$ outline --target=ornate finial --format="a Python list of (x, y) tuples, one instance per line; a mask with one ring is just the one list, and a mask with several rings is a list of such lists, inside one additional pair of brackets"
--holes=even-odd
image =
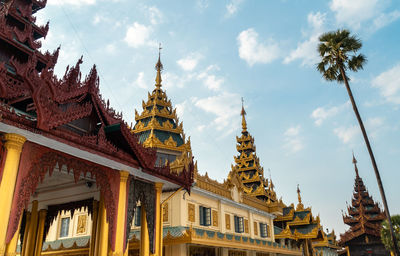
[(245, 117), (246, 113), (244, 109), (244, 101), (243, 97), (241, 98), (242, 104), (242, 108), (241, 112), (242, 118), (242, 132), (246, 132), (247, 130), (247, 125)]
[(299, 184), (297, 184), (297, 187), (298, 201), (300, 205), (302, 202), (301, 196), (300, 192), (301, 192), (299, 188)]
[(354, 151), (353, 153), (353, 160), (352, 161), (354, 165), (356, 174), (356, 177), (359, 177), (358, 169), (357, 165), (357, 161), (354, 155)]
[(161, 71), (163, 70), (163, 66), (160, 59), (160, 55), (162, 47), (161, 46), (161, 42), (159, 45), (159, 55), (158, 62), (157, 62), (155, 67), (157, 71), (156, 82), (155, 86), (158, 88), (162, 87), (161, 86), (161, 80), (162, 82), (161, 75)]
[(299, 211), (304, 210), (304, 204), (303, 206), (300, 192), (299, 185), (298, 183), (297, 188), (298, 200), (298, 204), (296, 208), (296, 211)]

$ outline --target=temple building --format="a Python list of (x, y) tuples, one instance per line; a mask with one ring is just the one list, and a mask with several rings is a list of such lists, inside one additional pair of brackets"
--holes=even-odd
[(386, 219), (385, 215), (378, 205), (369, 194), (358, 171), (357, 162), (353, 154), (353, 161), (356, 177), (351, 205), (347, 209), (348, 213), (342, 216), (344, 223), (351, 227), (345, 233), (340, 235), (340, 239), (339, 244), (348, 248), (350, 255), (354, 256), (365, 255), (373, 255), (377, 256), (382, 255), (391, 255), (385, 248), (381, 241), (381, 237), (380, 233), (382, 221)]
[(80, 255), (135, 255), (239, 256), (316, 255), (333, 255), (335, 235), (324, 233), (318, 216), (313, 215), (310, 207), (304, 208), (298, 187), (298, 204), (287, 206), (275, 194), (273, 181), (265, 178), (256, 150), (254, 139), (247, 130), (246, 113), (242, 105), (242, 131), (236, 146), (238, 153), (226, 180), (219, 182), (199, 173), (192, 153), (190, 137), (186, 137), (176, 112), (162, 87), (162, 64), (159, 54), (156, 66), (155, 88), (142, 103), (142, 112), (135, 111), (135, 125), (130, 127), (100, 94), (98, 73), (94, 65), (86, 77), (82, 77), (80, 69), (82, 58), (74, 65), (67, 68), (64, 76), (60, 78), (53, 74), (60, 48), (43, 54), (40, 50), (41, 44), (38, 40), (46, 36), (50, 25), (36, 26), (33, 14), (46, 6), (46, 0), (9, 0), (0, 2), (0, 134), (1, 138), (0, 157), (0, 255)]
[(236, 136), (238, 156), (234, 156), (235, 165), (232, 165), (229, 177), (237, 177), (241, 184), (242, 189), (247, 195), (263, 201), (266, 205), (275, 210), (273, 213), (277, 216), (274, 220), (274, 226), (275, 240), (292, 247), (301, 247), (303, 250), (303, 255), (314, 255), (315, 251), (312, 244), (324, 240), (324, 233), (320, 224), (319, 216), (313, 216), (310, 207), (305, 208), (302, 202), (299, 188), (297, 188), (298, 198), (298, 203), (295, 209), (294, 205), (286, 206), (281, 200), (277, 200), (276, 194), (274, 190), (274, 185), (271, 179), (268, 181), (264, 176), (264, 171), (256, 154), (254, 139), (247, 130), (246, 113), (242, 105), (241, 115), (242, 117), (242, 129), (240, 138)]
[[(235, 176), (230, 176), (223, 184), (213, 180), (206, 175), (200, 175), (195, 164), (195, 182), (190, 195), (184, 191), (174, 192), (164, 192), (162, 196), (163, 201), (164, 245), (163, 251), (164, 255), (192, 255), (201, 256), (211, 255), (230, 256), (255, 255), (259, 256), (270, 255), (301, 255), (300, 247), (291, 247), (274, 242), (273, 224), (274, 212), (280, 213), (279, 203), (275, 198), (270, 205), (266, 205), (263, 197), (252, 197), (243, 190), (248, 188)], [(193, 159), (189, 137), (186, 141), (183, 129), (183, 125), (176, 116), (176, 112), (162, 87), (161, 71), (163, 67), (159, 57), (156, 67), (156, 80), (155, 88), (142, 103), (143, 110), (140, 114), (136, 111), (135, 117), (136, 123), (133, 130), (145, 147), (156, 148), (159, 163), (170, 163), (170, 167), (173, 172), (178, 173)], [(139, 246), (141, 236), (136, 225), (131, 233), (131, 237), (129, 245), (132, 252)], [(256, 174), (263, 173), (257, 159), (254, 171)], [(261, 176), (257, 181), (264, 180)], [(273, 189), (269, 195), (274, 195)]]
[(342, 250), (342, 247), (338, 245), (338, 241), (336, 240), (336, 236), (334, 231), (329, 232), (328, 230), (324, 233), (323, 240), (321, 241), (313, 242), (312, 246), (313, 246), (315, 253), (316, 256), (337, 256), (338, 254), (338, 250)]
[[(178, 172), (171, 170), (170, 165), (157, 164), (157, 152), (153, 149), (144, 147), (121, 117), (100, 94), (98, 74), (95, 65), (86, 77), (82, 78), (80, 70), (81, 58), (75, 66), (67, 67), (64, 77), (59, 78), (53, 74), (59, 51), (41, 53), (39, 39), (46, 36), (49, 26), (37, 26), (33, 14), (45, 7), (47, 0), (9, 0), (0, 2), (0, 160), (0, 255), (61, 255), (111, 255), (128, 255), (128, 242), (132, 221), (140, 204), (141, 226), (141, 241), (137, 251), (141, 255), (161, 255), (162, 239), (161, 195), (163, 191), (191, 190), (195, 165), (190, 158)], [(52, 237), (61, 238), (67, 237), (71, 233), (88, 238), (73, 243), (73, 251), (65, 252), (65, 246), (52, 251), (44, 242)], [(56, 227), (59, 232), (54, 232), (51, 227)]]

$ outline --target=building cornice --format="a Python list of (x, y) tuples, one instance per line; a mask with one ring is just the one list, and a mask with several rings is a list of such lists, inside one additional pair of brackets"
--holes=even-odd
[(274, 219), (276, 218), (276, 215), (269, 213), (247, 205), (245, 204), (234, 201), (222, 196), (213, 193), (199, 188), (195, 185), (192, 189), (192, 193), (196, 193), (213, 199), (219, 200), (231, 206), (246, 210), (251, 211), (260, 215)]

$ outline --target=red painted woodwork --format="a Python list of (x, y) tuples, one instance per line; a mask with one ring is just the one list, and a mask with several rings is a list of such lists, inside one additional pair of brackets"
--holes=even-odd
[(31, 197), (35, 191), (39, 183), (44, 181), (44, 178), (47, 173), (51, 176), (57, 164), (60, 170), (63, 165), (67, 168), (68, 172), (72, 172), (76, 183), (82, 173), (85, 177), (89, 176), (95, 180), (105, 201), (106, 210), (110, 233), (109, 234), (110, 244), (114, 249), (115, 243), (119, 192), (120, 176), (119, 171), (107, 168), (103, 166), (71, 156), (67, 154), (50, 149), (30, 142), (26, 142), (23, 147), (17, 180), (14, 195), (11, 211), (11, 215), (7, 231), (6, 242), (10, 242), (18, 227), (19, 220), (24, 209), (26, 209)]

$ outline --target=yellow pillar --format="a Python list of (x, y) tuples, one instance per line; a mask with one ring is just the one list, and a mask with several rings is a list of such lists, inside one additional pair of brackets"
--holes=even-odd
[(147, 223), (146, 216), (146, 212), (142, 204), (141, 211), (141, 231), (140, 250), (140, 256), (149, 256), (149, 239)]
[(31, 214), (30, 212), (26, 212), (26, 222), (25, 227), (23, 240), (22, 242), (21, 255), (25, 255), (26, 248), (27, 238), (29, 232), (30, 222)]
[(151, 254), (154, 255), (161, 256), (162, 246), (162, 214), (161, 199), (162, 189), (163, 183), (157, 183), (159, 182), (155, 183), (156, 200), (155, 205), (155, 215), (156, 213), (155, 220), (156, 220), (155, 227), (156, 225), (155, 231), (156, 229), (155, 238), (155, 254)]
[(125, 237), (126, 219), (126, 213), (127, 209), (126, 205), (127, 197), (127, 181), (129, 176), (129, 172), (125, 171), (120, 171), (120, 183), (119, 192), (118, 207), (117, 220), (116, 233), (115, 250), (112, 255), (124, 255), (125, 251), (124, 250)]
[(15, 256), (16, 254), (16, 250), (19, 237), (21, 221), (22, 221), (22, 217), (21, 215), (20, 220), (18, 226), (18, 228), (15, 233), (11, 241), (6, 246), (6, 251), (5, 255), (8, 256)]
[(97, 232), (98, 221), (99, 209), (99, 202), (95, 200), (93, 202), (92, 225), (92, 227), (90, 240), (89, 255), (90, 256), (94, 256), (95, 254), (95, 248)]
[(31, 217), (30, 222), (29, 228), (27, 236), (25, 250), (25, 254), (22, 256), (33, 256), (34, 254), (35, 246), (36, 236), (38, 225), (38, 201), (34, 200), (32, 203)]
[(36, 256), (40, 256), (42, 251), (43, 238), (44, 234), (44, 228), (47, 211), (48, 210), (43, 209), (39, 211), (39, 217), (38, 226), (36, 234), (35, 251), (34, 255)]
[(95, 247), (95, 255), (98, 256), (107, 256), (108, 254), (108, 241), (109, 243), (108, 237), (109, 227), (106, 216), (106, 209), (104, 203), (104, 199), (101, 195), (99, 206), (99, 214), (98, 221), (97, 232)]
[(0, 186), (0, 204), (1, 208), (0, 215), (0, 255), (5, 254), (6, 244), (5, 242), (8, 225), (12, 203), (13, 196), (15, 187), (19, 164), (20, 157), (23, 145), (27, 138), (17, 134), (5, 134), (4, 136), (5, 142), (4, 146), (6, 150), (5, 159), (3, 171)]

